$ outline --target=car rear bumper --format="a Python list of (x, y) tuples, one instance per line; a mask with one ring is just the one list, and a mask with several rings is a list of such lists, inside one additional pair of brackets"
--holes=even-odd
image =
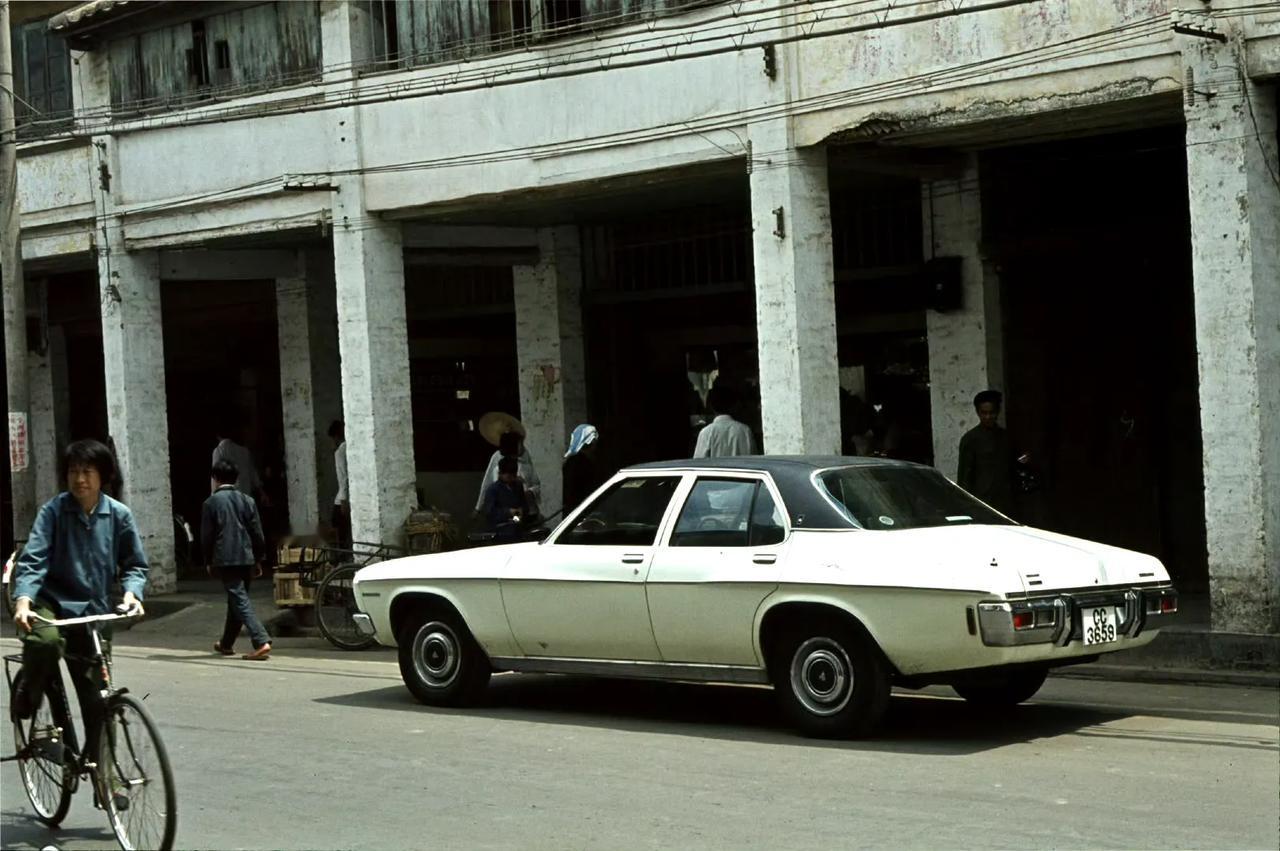
[[(1135, 639), (1147, 629), (1158, 629), (1177, 609), (1178, 594), (1172, 586), (1134, 588), (1114, 587), (1094, 590), (1051, 593), (1021, 600), (980, 602), (977, 606), (978, 630), (984, 645), (994, 647), (1015, 647), (1027, 645), (1044, 644), (1066, 647), (1074, 641), (1083, 642), (1085, 633), (1084, 612), (1098, 608), (1115, 607), (1116, 639)], [(1114, 646), (1093, 645), (1101, 652), (1122, 647), (1123, 643)]]

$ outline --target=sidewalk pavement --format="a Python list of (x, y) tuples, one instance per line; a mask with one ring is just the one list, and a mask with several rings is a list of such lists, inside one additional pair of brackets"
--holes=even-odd
[[(1101, 662), (1054, 669), (1053, 676), (1140, 682), (1159, 682), (1280, 688), (1280, 636), (1214, 633), (1198, 618), (1170, 624), (1147, 647), (1103, 657)], [(122, 644), (208, 651), (221, 634), (225, 612), (225, 593), (218, 581), (209, 579), (181, 579), (177, 593), (147, 598), (148, 618), (116, 636)], [(250, 594), (257, 614), (272, 635), (274, 650), (334, 650), (315, 628), (309, 611), (276, 608), (272, 581), (268, 575), (251, 583)], [(251, 649), (247, 635), (242, 635), (237, 651)]]

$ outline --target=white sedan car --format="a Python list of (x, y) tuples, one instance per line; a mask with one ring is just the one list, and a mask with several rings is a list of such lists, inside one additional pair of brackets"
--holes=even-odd
[(362, 569), (355, 580), (359, 627), (385, 645), (398, 646), (402, 676), (411, 693), (428, 705), (460, 705), (480, 698), (493, 671), (544, 672), (615, 677), (771, 684), (799, 730), (814, 736), (856, 736), (870, 733), (886, 709), (891, 685), (915, 687), (946, 682), (967, 700), (1010, 705), (1033, 696), (1052, 667), (1096, 660), (1102, 654), (1145, 645), (1178, 604), (1163, 564), (1146, 555), (1018, 525), (971, 496), (928, 466), (870, 458), (766, 456), (647, 464), (622, 470), (543, 540), (396, 559)]

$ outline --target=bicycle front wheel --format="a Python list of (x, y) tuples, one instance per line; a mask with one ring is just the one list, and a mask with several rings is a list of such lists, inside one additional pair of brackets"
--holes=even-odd
[(348, 650), (359, 650), (375, 644), (374, 638), (362, 635), (357, 629), (352, 615), (358, 611), (352, 581), (360, 566), (348, 563), (333, 569), (323, 579), (317, 589), (315, 602), (317, 624), (323, 636), (338, 648)]
[(97, 775), (98, 793), (118, 841), (125, 851), (140, 849), (158, 849), (165, 851), (173, 847), (176, 825), (176, 794), (169, 758), (155, 723), (139, 699), (127, 694), (118, 694), (110, 699), (100, 739)]
[[(72, 752), (66, 744), (61, 726), (55, 720), (52, 713), (53, 695), (47, 695), (41, 699), (39, 706), (30, 720), (13, 719), (13, 723), (19, 770), (25, 791), (39, 819), (51, 827), (57, 827), (65, 817), (69, 808), (73, 791), (73, 774), (66, 764)], [(24, 675), (20, 670), (14, 679), (15, 690)]]

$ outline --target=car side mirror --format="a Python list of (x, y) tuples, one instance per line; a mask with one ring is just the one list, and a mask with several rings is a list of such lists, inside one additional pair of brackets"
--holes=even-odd
[(527, 540), (541, 543), (547, 539), (553, 530), (548, 527), (539, 527), (527, 531)]

